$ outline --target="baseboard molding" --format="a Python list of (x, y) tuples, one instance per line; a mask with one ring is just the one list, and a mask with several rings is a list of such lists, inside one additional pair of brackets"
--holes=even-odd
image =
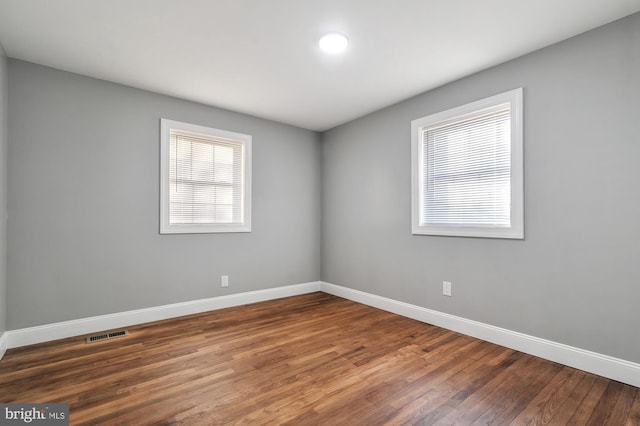
[(310, 282), (306, 283), (286, 286), (209, 298), (154, 307), (68, 321), (14, 330), (6, 331), (0, 340), (6, 348), (13, 348), (113, 329), (203, 312), (253, 303), (320, 291), (320, 282)]
[(0, 335), (0, 360), (3, 358), (6, 351), (8, 347), (8, 335), (6, 331)]
[(589, 351), (517, 332), (410, 304), (337, 285), (321, 282), (321, 291), (423, 322), (441, 327), (552, 361), (635, 386), (640, 388), (640, 364)]
[(451, 330), (536, 356), (635, 386), (640, 388), (640, 364), (585, 350), (437, 311), (353, 289), (324, 282), (312, 282), (185, 302), (80, 319), (15, 330), (6, 331), (0, 337), (0, 360), (7, 349), (54, 340), (187, 315), (314, 292), (321, 291), (430, 324)]

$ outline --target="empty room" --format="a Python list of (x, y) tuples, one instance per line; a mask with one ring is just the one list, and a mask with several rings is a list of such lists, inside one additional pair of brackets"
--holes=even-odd
[(245, 0), (0, 0), (0, 425), (288, 424), (293, 425), (640, 425), (640, 0), (441, 1), (437, 0)]

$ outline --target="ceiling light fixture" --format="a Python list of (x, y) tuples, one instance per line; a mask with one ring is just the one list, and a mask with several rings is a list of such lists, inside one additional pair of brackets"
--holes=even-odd
[(346, 49), (348, 45), (348, 40), (346, 36), (340, 33), (332, 32), (324, 35), (319, 41), (319, 47), (327, 53), (333, 54), (338, 53)]

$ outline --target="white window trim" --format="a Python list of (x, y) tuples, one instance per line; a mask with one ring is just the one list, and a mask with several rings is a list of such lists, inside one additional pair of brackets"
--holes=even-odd
[[(411, 121), (412, 190), (412, 234), (421, 235), (432, 235), (517, 239), (524, 239), (524, 233), (523, 136), (523, 91), (521, 87), (510, 91)], [(436, 125), (443, 125), (450, 121), (460, 121), (466, 115), (475, 115), (480, 111), (505, 103), (511, 103), (511, 179), (510, 183), (511, 195), (511, 226), (507, 228), (489, 227), (454, 226), (444, 226), (424, 225), (420, 223), (420, 211), (422, 204), (423, 190), (423, 163), (421, 135), (424, 128)]]
[[(251, 190), (252, 136), (244, 134), (161, 118), (161, 141), (160, 158), (161, 162), (160, 173), (161, 180), (160, 191), (160, 234), (212, 233), (228, 233), (251, 232)], [(243, 223), (223, 224), (171, 224), (169, 218), (169, 179), (170, 143), (170, 133), (171, 129), (242, 142), (244, 150), (244, 179), (243, 186), (244, 190), (243, 205)]]

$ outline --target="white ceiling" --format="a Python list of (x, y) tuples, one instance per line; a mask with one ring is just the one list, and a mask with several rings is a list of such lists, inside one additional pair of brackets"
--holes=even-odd
[[(0, 42), (9, 56), (69, 71), (249, 114), (318, 131), (325, 130), (417, 94), (620, 18), (640, 10), (640, 0), (234, 0), (0, 0)], [(351, 46), (342, 54), (331, 56), (323, 53), (316, 44), (320, 36), (329, 30), (348, 34)]]

